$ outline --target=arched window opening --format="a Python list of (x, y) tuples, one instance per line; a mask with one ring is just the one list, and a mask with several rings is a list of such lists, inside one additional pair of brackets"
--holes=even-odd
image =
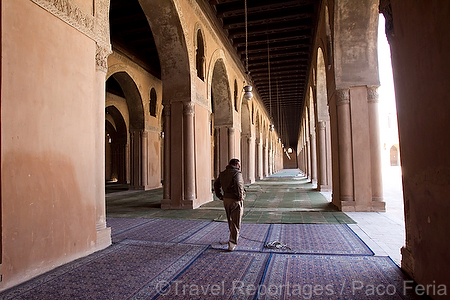
[(396, 146), (394, 144), (390, 149), (390, 165), (393, 166), (399, 166), (399, 157), (398, 152), (399, 152)]
[(150, 96), (149, 109), (150, 115), (156, 117), (156, 113), (157, 95), (156, 91), (153, 87), (150, 92)]
[(197, 32), (197, 43), (196, 56), (196, 60), (197, 76), (202, 80), (204, 80), (204, 66), (205, 58), (204, 43), (202, 34), (200, 28)]

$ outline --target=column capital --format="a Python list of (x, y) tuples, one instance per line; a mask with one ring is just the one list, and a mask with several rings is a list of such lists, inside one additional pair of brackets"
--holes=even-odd
[(166, 104), (164, 106), (164, 116), (166, 117), (170, 117), (171, 115), (171, 108), (170, 103)]
[(379, 101), (378, 87), (374, 86), (372, 87), (367, 87), (367, 99), (369, 103), (378, 103)]
[(111, 45), (105, 46), (106, 45), (101, 45), (98, 43), (96, 43), (96, 52), (95, 56), (96, 66), (96, 70), (104, 72), (106, 74), (108, 69), (108, 65), (107, 60), (109, 56), (112, 52), (111, 47)]
[(319, 121), (318, 124), (318, 126), (317, 126), (319, 130), (325, 130), (326, 128), (326, 122), (324, 121)]
[(192, 115), (193, 117), (194, 113), (194, 103), (192, 102), (184, 102), (183, 105), (183, 114), (186, 115)]
[(350, 103), (350, 90), (348, 89), (337, 89), (336, 92), (336, 105), (338, 106), (348, 104)]

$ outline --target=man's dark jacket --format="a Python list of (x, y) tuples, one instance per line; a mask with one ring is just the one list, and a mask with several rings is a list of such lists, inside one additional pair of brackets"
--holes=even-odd
[[(237, 167), (231, 165), (227, 165), (226, 169), (220, 173), (218, 178), (214, 181), (214, 189), (216, 196), (220, 199), (224, 198), (239, 199), (244, 199), (245, 195), (245, 191), (244, 186), (243, 177), (241, 173)], [(222, 195), (221, 187), (224, 192)]]

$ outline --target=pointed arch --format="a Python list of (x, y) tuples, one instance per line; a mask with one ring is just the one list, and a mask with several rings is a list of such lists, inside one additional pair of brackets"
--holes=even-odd
[(315, 114), (317, 119), (315, 120), (316, 128), (317, 166), (317, 189), (321, 191), (330, 191), (332, 183), (332, 167), (331, 158), (332, 154), (331, 145), (331, 137), (330, 118), (328, 102), (327, 83), (327, 77), (325, 61), (323, 50), (319, 47), (317, 51), (316, 72), (316, 76), (315, 80), (316, 84), (315, 98), (316, 104), (316, 110)]
[(191, 80), (189, 54), (186, 39), (176, 5), (173, 0), (138, 0), (146, 16), (153, 34), (155, 38), (155, 42), (159, 56), (161, 67), (161, 76), (163, 83), (163, 104), (170, 103), (174, 101), (190, 101), (191, 89)]
[(231, 95), (231, 91), (227, 72), (224, 60), (221, 58), (215, 62), (211, 78), (211, 96), (212, 102), (211, 104), (214, 108), (214, 118), (215, 126), (233, 126), (233, 119)]
[(150, 93), (149, 111), (151, 116), (156, 117), (157, 98), (157, 94), (155, 88), (151, 88)]
[(196, 56), (196, 63), (197, 77), (204, 81), (205, 77), (205, 59), (206, 55), (204, 38), (202, 30), (200, 28), (196, 28), (195, 30), (196, 34), (195, 44), (196, 52), (195, 50)]

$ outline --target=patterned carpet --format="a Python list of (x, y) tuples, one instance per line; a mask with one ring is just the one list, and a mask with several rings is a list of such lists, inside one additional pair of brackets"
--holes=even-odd
[[(375, 257), (346, 224), (329, 225), (309, 224), (243, 224), (238, 247), (233, 253), (225, 251), (228, 234), (227, 224), (222, 222), (211, 222), (188, 220), (108, 218), (107, 224), (112, 227), (113, 245), (106, 249), (62, 266), (0, 294), (0, 299), (172, 299), (422, 299), (410, 293), (413, 289), (404, 289), (415, 286), (388, 257)], [(262, 246), (272, 239), (286, 239), (292, 250), (269, 250)], [(373, 296), (374, 288), (378, 288)]]
[(289, 246), (290, 250), (265, 249), (264, 251), (273, 251), (287, 253), (318, 254), (347, 255), (373, 255), (373, 253), (346, 224), (325, 224), (321, 225), (317, 224), (273, 224), (267, 239), (267, 241), (278, 241)]
[(412, 283), (388, 257), (360, 256), (289, 255), (273, 255), (269, 263), (261, 287), (268, 287), (262, 290), (259, 299), (423, 299), (412, 293)]
[[(92, 299), (329, 299), (425, 299), (411, 293), (415, 286), (388, 257), (377, 257), (346, 224), (355, 222), (345, 214), (339, 211), (318, 192), (313, 190), (312, 184), (296, 170), (286, 170), (247, 187), (244, 215), (239, 242), (235, 252), (226, 252), (229, 233), (222, 201), (212, 201), (195, 210), (161, 210), (162, 189), (147, 191), (127, 191), (124, 186), (109, 187), (121, 191), (108, 194), (106, 200), (107, 226), (111, 228), (113, 244), (108, 248), (62, 266), (15, 287), (0, 293), (0, 299), (37, 299), (41, 300)], [(289, 248), (279, 249), (268, 249), (263, 246), (276, 240)]]
[(58, 268), (4, 293), (0, 294), (1, 299), (128, 299), (132, 298), (136, 292), (144, 290), (149, 291), (148, 296), (157, 295), (155, 287), (159, 281), (170, 281), (200, 255), (206, 248), (205, 246), (185, 245), (127, 240), (113, 245), (107, 249)]
[[(140, 225), (131, 227), (129, 230), (124, 230), (117, 235), (112, 233), (113, 242), (117, 242), (125, 239), (151, 241), (170, 242), (179, 242), (190, 236), (197, 231), (209, 224), (209, 222), (190, 220), (177, 220), (157, 219), (147, 219), (147, 222), (143, 223)], [(125, 224), (120, 224), (120, 220), (129, 220), (127, 219), (119, 218), (114, 220), (115, 224), (125, 228)], [(110, 226), (110, 218), (107, 221), (108, 226)]]

